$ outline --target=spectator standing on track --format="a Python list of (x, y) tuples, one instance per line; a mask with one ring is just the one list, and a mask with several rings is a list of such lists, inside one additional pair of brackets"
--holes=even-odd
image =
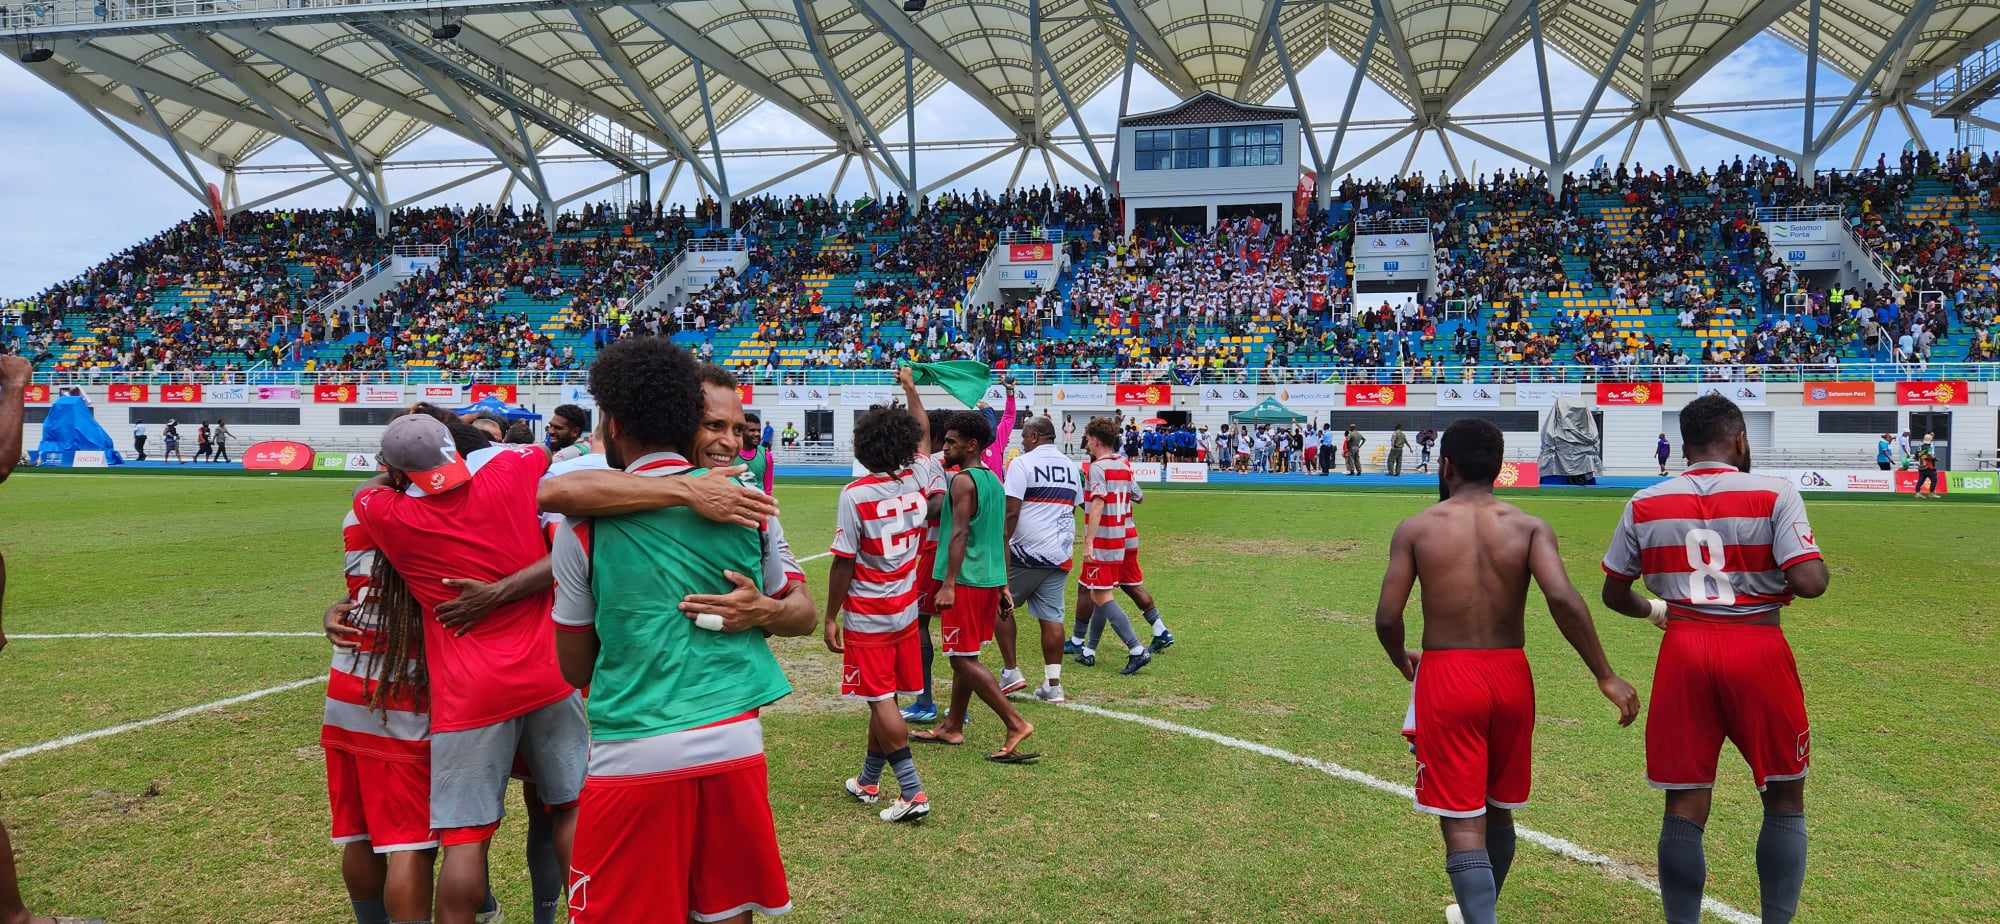
[(142, 423), (135, 423), (132, 432), (133, 442), (137, 461), (143, 462), (147, 460), (146, 447), (148, 435), (146, 426)]
[(1320, 461), (1319, 472), (1320, 476), (1329, 476), (1334, 463), (1335, 447), (1335, 439), (1333, 435), (1333, 429), (1329, 423), (1319, 431), (1319, 455)]
[(780, 443), (783, 448), (790, 449), (795, 447), (799, 438), (799, 432), (792, 421), (788, 421), (780, 436)]
[(217, 419), (213, 433), (213, 454), (212, 461), (219, 462), (229, 462), (227, 451), (227, 439), (232, 435), (228, 429), (226, 423), (221, 419)]
[(1430, 473), (1431, 460), (1433, 449), (1438, 437), (1436, 430), (1427, 427), (1417, 435), (1416, 440), (1420, 450), (1420, 461), (1419, 472)]
[(1343, 454), (1348, 476), (1358, 476), (1362, 474), (1360, 458), (1360, 450), (1366, 439), (1352, 423), (1346, 430), (1343, 445)]
[(1937, 487), (1938, 473), (1935, 455), (1926, 448), (1919, 451), (1918, 458), (1918, 474), (1915, 486), (1915, 495), (1919, 498), (1938, 498)]
[(178, 460), (184, 464), (188, 461), (181, 453), (179, 447), (179, 441), (180, 437), (176, 420), (170, 419), (163, 431), (164, 450), (161, 457), (162, 462), (167, 461), (170, 457)]
[(1392, 476), (1399, 476), (1402, 472), (1402, 461), (1404, 452), (1410, 442), (1399, 422), (1392, 433), (1387, 463), (1387, 473)]
[[(5, 481), (21, 458), (25, 390), (32, 373), (32, 367), (26, 360), (14, 355), (0, 354), (0, 483)], [(32, 915), (20, 895), (13, 848), (4, 825), (0, 825), (0, 921), (34, 924), (103, 924), (102, 919), (86, 919)], [(5, 577), (4, 558), (0, 558), (0, 604), (4, 604)], [(5, 649), (4, 623), (0, 622), (0, 651)]]
[(1878, 441), (1876, 459), (1878, 467), (1881, 471), (1890, 471), (1893, 465), (1892, 456), (1892, 441), (1891, 434), (1884, 433)]
[(1660, 476), (1665, 477), (1669, 474), (1667, 466), (1671, 451), (1671, 444), (1666, 434), (1662, 432), (1658, 437), (1655, 454)]
[(213, 446), (211, 429), (206, 422), (200, 422), (197, 435), (198, 447), (195, 457), (195, 461), (211, 461), (212, 450)]

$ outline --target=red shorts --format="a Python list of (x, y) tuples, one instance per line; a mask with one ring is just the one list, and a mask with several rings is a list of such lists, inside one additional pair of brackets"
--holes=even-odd
[(692, 777), (588, 778), (580, 798), (570, 874), (570, 924), (607, 924), (722, 920), (747, 911), (779, 915), (790, 909), (790, 896), (770, 810), (766, 761), (761, 754), (718, 773)]
[(917, 579), (918, 591), (917, 611), (921, 615), (936, 615), (938, 611), (935, 601), (935, 593), (941, 583), (932, 577), (936, 559), (936, 547), (921, 550), (918, 565)]
[(1732, 740), (1750, 767), (1755, 785), (1762, 791), (1769, 781), (1803, 779), (1810, 763), (1810, 729), (1795, 661), (1782, 630), (1778, 626), (1705, 623), (1678, 619), (1670, 622), (1661, 642), (1646, 723), (1647, 778), (1653, 787), (1664, 789), (1712, 788), (1723, 739)]
[(958, 585), (955, 590), (955, 598), (952, 607), (939, 614), (941, 650), (946, 657), (961, 656), (977, 657), (984, 643), (993, 638), (1003, 587), (976, 587)]
[(1104, 561), (1093, 559), (1085, 559), (1078, 581), (1082, 587), (1092, 590), (1109, 590), (1120, 586), (1126, 565), (1123, 559), (1116, 561)]
[(1122, 587), (1136, 586), (1143, 583), (1144, 577), (1140, 564), (1139, 549), (1134, 547), (1128, 547), (1121, 566), (1117, 583)]
[(922, 655), (917, 626), (913, 623), (900, 630), (882, 633), (844, 632), (841, 695), (871, 701), (890, 699), (899, 694), (911, 696), (921, 695), (924, 687)]
[(1414, 690), (1416, 778), (1415, 807), (1420, 811), (1447, 817), (1464, 818), (1483, 815), (1489, 806), (1512, 809), (1524, 806), (1530, 797), (1535, 703), (1532, 675), (1522, 649), (1430, 649), (1423, 653)]
[(336, 748), (325, 749), (328, 793), (331, 811), (331, 837), (335, 844), (369, 841), (375, 853), (430, 849), (439, 846), (438, 838), (430, 826), (430, 768), (428, 760), (390, 760)]

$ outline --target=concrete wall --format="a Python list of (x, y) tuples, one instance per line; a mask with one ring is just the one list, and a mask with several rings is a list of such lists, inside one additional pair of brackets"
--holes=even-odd
[[(1299, 119), (1275, 119), (1280, 125), (1284, 146), (1279, 165), (1151, 170), (1136, 170), (1133, 157), (1125, 157), (1119, 168), (1119, 191), (1124, 203), (1124, 227), (1132, 228), (1136, 212), (1143, 209), (1191, 207), (1205, 207), (1208, 227), (1216, 223), (1217, 206), (1282, 204), (1284, 228), (1289, 231), (1294, 220), (1293, 207), (1300, 176), (1301, 137)], [(1135, 152), (1135, 131), (1197, 129), (1242, 126), (1250, 122), (1120, 127), (1121, 150)]]
[[(1971, 470), (1977, 453), (1990, 457), (2000, 445), (2000, 408), (1988, 391), (2000, 383), (1974, 383), (1970, 404), (1936, 408), (1896, 406), (1896, 383), (1878, 383), (1874, 406), (1806, 406), (1799, 384), (1766, 385), (1764, 406), (1745, 403), (1753, 437), (1753, 453), (1775, 465), (1781, 455), (1819, 454), (1823, 466), (1843, 460), (1848, 467), (1868, 467), (1874, 462), (1875, 433), (1820, 433), (1820, 412), (1893, 412), (1896, 432), (1909, 427), (1911, 411), (1951, 410), (1954, 431), (1949, 461), (1954, 468)], [(1432, 411), (1498, 411), (1535, 413), (1533, 428), (1508, 427), (1509, 458), (1532, 459), (1538, 450), (1537, 432), (1546, 409), (1521, 405), (1516, 386), (1488, 386), (1499, 402), (1491, 408), (1438, 408), (1438, 385), (1409, 385), (1405, 407), (1348, 409), (1329, 405), (1343, 397), (1339, 386), (1290, 387), (1294, 409), (1316, 423), (1351, 416), (1363, 423), (1371, 453), (1386, 446), (1391, 430), (1400, 420), (1414, 433), (1414, 415)], [(1668, 384), (1663, 405), (1600, 407), (1607, 473), (1635, 473), (1650, 470), (1657, 434), (1667, 431), (1677, 459), (1681, 443), (1671, 415), (1700, 393), (1696, 385)], [(1232, 412), (1278, 392), (1280, 386), (1245, 386), (1245, 397), (1203, 401), (1199, 388), (1176, 386), (1171, 406), (1113, 408), (1108, 399), (1094, 404), (1054, 403), (1051, 386), (1023, 386), (1020, 401), (1023, 409), (1049, 410), (1059, 426), (1065, 414), (1074, 415), (1080, 429), (1089, 416), (1123, 413), (1144, 418), (1163, 411), (1187, 412), (1193, 424), (1217, 430)], [(358, 409), (359, 405), (312, 404), (309, 392), (303, 405), (233, 405), (241, 407), (296, 407), (298, 425), (232, 425), (234, 451), (262, 439), (295, 439), (322, 450), (356, 451), (372, 449), (379, 438), (380, 426), (340, 424), (341, 408)], [(804, 434), (809, 410), (831, 410), (835, 445), (843, 453), (850, 439), (853, 417), (866, 406), (844, 400), (841, 387), (818, 389), (816, 398), (799, 389), (788, 400), (778, 387), (754, 386), (752, 406), (781, 431), (789, 421)], [(104, 387), (86, 388), (98, 418), (121, 450), (130, 450), (130, 412), (135, 407), (174, 412), (181, 422), (185, 451), (192, 452), (198, 409), (184, 405), (108, 404)], [(522, 386), (519, 402), (546, 415), (561, 402), (589, 403), (579, 386)], [(880, 400), (892, 391), (878, 386), (849, 396), (854, 402)], [(927, 389), (924, 400), (933, 407), (957, 407), (955, 400)], [(39, 444), (40, 426), (29, 424), (24, 443), (30, 451)], [(149, 425), (149, 451), (159, 450), (161, 425)], [(1595, 390), (1584, 385), (1579, 401), (1591, 403)]]

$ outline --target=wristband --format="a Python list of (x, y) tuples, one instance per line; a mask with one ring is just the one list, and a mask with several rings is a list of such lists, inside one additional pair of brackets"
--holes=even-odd
[(724, 620), (720, 615), (713, 613), (701, 613), (694, 618), (695, 625), (699, 628), (711, 631), (721, 631), (724, 627)]
[(1660, 599), (1654, 598), (1647, 600), (1650, 610), (1648, 620), (1658, 627), (1664, 628), (1667, 622), (1667, 603)]

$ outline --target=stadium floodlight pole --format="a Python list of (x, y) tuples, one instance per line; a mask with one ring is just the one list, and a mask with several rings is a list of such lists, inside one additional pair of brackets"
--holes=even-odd
[[(1111, 175), (1065, 84), (1044, 42), (1039, 40), (1040, 0), (1029, 0), (1030, 19), (1035, 26), (1036, 38), (1032, 41), (1033, 51), (1037, 61), (1047, 73), (1049, 81), (1096, 170), (1081, 170), (1087, 176), (1094, 176), (1100, 187), (1107, 188), (1111, 187)], [(1036, 116), (1039, 136), (1040, 112)], [(1044, 136), (1043, 143), (1046, 152), (1048, 141)], [(1053, 183), (1054, 169), (1051, 163), (1050, 168)]]
[[(809, 49), (818, 66), (823, 80), (834, 93), (848, 120), (849, 132), (856, 148), (863, 146), (863, 136), (886, 156), (888, 149), (836, 68), (811, 6), (806, 0), (793, 0), (793, 8)], [(891, 160), (883, 165), (897, 184), (907, 190), (912, 189), (909, 180)]]
[[(1351, 123), (1359, 92), (1366, 77), (1368, 64), (1381, 31), (1381, 10), (1376, 8), (1370, 23), (1370, 27), (1354, 66), (1354, 70), (1333, 141), (1325, 158), (1330, 162), (1338, 159)], [(1316, 176), (1316, 194), (1322, 211), (1330, 207), (1330, 199), (1335, 177), (1345, 171), (1337, 169), (1330, 175)]]
[(1918, 25), (1928, 18), (1935, 5), (1935, 0), (1915, 0), (1894, 34), (1884, 45), (1868, 67), (1853, 84), (1849, 92), (1814, 140), (1813, 153), (1824, 151), (1838, 136), (1841, 124), (1876, 78), (1892, 59), (1901, 59)]

